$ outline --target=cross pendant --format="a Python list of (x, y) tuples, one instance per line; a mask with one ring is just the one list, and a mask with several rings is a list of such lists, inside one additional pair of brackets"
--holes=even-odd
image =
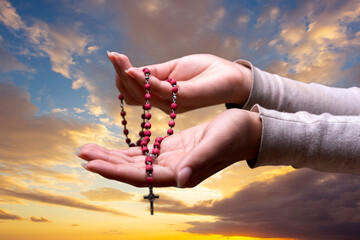
[(150, 212), (152, 216), (154, 214), (154, 210), (153, 203), (156, 198), (159, 198), (159, 195), (154, 194), (153, 191), (153, 187), (151, 186), (149, 186), (149, 193), (148, 195), (144, 195), (144, 199), (148, 199), (150, 203)]

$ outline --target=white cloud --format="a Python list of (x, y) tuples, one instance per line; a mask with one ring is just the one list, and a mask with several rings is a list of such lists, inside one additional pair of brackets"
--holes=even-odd
[(25, 27), (25, 25), (22, 20), (20, 16), (16, 13), (16, 9), (12, 7), (10, 3), (8, 1), (4, 0), (0, 0), (0, 21), (5, 25), (13, 29), (17, 30), (21, 29)]
[(67, 113), (68, 109), (67, 111), (67, 108), (55, 108), (50, 110), (52, 111), (50, 112), (55, 113)]

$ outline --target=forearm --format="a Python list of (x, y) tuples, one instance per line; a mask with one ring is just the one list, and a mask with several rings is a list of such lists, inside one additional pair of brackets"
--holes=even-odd
[(257, 104), (251, 111), (259, 112), (259, 115), (262, 120), (262, 132), (261, 143), (257, 159), (248, 160), (249, 167), (255, 167), (267, 165), (290, 165), (296, 168), (301, 168), (306, 167), (321, 171), (334, 172), (339, 172), (360, 174), (360, 116), (336, 116), (328, 114), (315, 115), (305, 112), (291, 113), (287, 113), (264, 109)]
[(238, 60), (237, 63), (247, 66), (252, 69), (252, 78), (250, 82), (252, 83), (251, 92), (249, 93), (249, 97), (243, 108), (247, 110), (251, 109), (255, 104), (259, 104), (263, 107), (280, 111), (290, 112), (294, 113), (300, 111), (306, 111), (314, 114), (329, 113), (335, 115), (360, 115), (360, 107), (358, 103), (360, 102), (360, 88), (355, 87), (346, 89), (342, 88), (336, 88), (314, 83), (309, 84), (282, 77), (275, 74), (271, 74), (261, 70), (253, 66), (249, 62)]

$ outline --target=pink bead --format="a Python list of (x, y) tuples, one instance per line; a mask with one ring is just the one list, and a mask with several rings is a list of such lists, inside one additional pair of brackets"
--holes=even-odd
[(177, 108), (177, 104), (176, 103), (172, 103), (171, 105), (171, 109), (176, 110)]
[(171, 83), (172, 78), (168, 78), (170, 79), (167, 79), (167, 82)]
[(146, 136), (142, 139), (148, 143), (150, 142), (150, 138), (147, 136)]
[(152, 151), (152, 154), (157, 155), (161, 152), (160, 151), (158, 148), (154, 148)]
[(140, 131), (139, 134), (140, 137), (144, 137), (144, 132), (142, 131)]
[(130, 147), (135, 147), (136, 146), (133, 142), (132, 144), (131, 142)]
[(146, 172), (151, 173), (153, 172), (153, 167), (150, 163), (149, 165), (146, 165)]
[(151, 88), (151, 84), (147, 83), (144, 85), (145, 90), (150, 90)]
[(144, 106), (145, 111), (146, 110), (150, 110), (151, 108), (151, 104), (150, 103), (146, 103)]
[(147, 93), (145, 95), (145, 99), (148, 100), (152, 99), (151, 98), (151, 94)]
[(136, 143), (137, 146), (140, 146), (141, 142), (139, 139)]
[(173, 85), (176, 85), (177, 82), (175, 81), (177, 80), (171, 79), (170, 83)]
[(145, 113), (145, 119), (146, 119), (150, 120), (151, 118), (151, 113), (147, 112), (149, 113)]
[(151, 131), (149, 130), (145, 130), (144, 132), (144, 136), (146, 136), (150, 137), (151, 135)]
[(122, 117), (126, 116), (126, 112), (124, 111), (122, 111), (121, 114)]
[(124, 129), (123, 131), (124, 135), (128, 135), (129, 132), (128, 129)]
[(143, 119), (145, 119), (145, 114), (142, 114), (141, 117)]
[(161, 146), (160, 142), (156, 142), (153, 144), (154, 148), (159, 148), (160, 150), (160, 144)]
[(147, 146), (148, 142), (143, 140), (142, 140), (140, 144), (141, 147), (143, 147)]
[(122, 125), (126, 125), (127, 123), (127, 121), (126, 120), (122, 120)]
[(142, 127), (140, 128), (144, 128), (145, 122), (142, 122), (140, 126)]
[(125, 140), (127, 144), (130, 144), (131, 143), (131, 139), (128, 138)]
[(150, 70), (147, 68), (143, 68), (143, 70), (141, 70), (145, 73), (143, 74), (150, 74)]
[(146, 147), (142, 147), (142, 153), (145, 154), (149, 152), (149, 149)]
[(144, 126), (146, 129), (150, 129), (151, 127), (151, 123), (150, 122), (146, 122), (144, 125)]
[(172, 135), (173, 133), (173, 129), (168, 129), (167, 133), (168, 135)]
[(119, 100), (123, 100), (124, 99), (122, 95), (120, 94), (118, 97)]
[(153, 184), (154, 182), (154, 178), (152, 177), (147, 177), (146, 182), (150, 184)]
[(170, 118), (175, 119), (176, 118), (176, 114), (174, 113), (170, 113)]
[(153, 158), (151, 156), (147, 156), (145, 159), (145, 164), (152, 164), (153, 162)]
[(176, 87), (172, 87), (172, 93), (177, 93), (178, 92), (178, 88)]
[(175, 126), (175, 122), (172, 120), (170, 120), (168, 124), (170, 127), (174, 127)]
[(157, 137), (155, 140), (155, 142), (157, 142), (161, 143), (163, 140), (163, 138), (161, 137)]

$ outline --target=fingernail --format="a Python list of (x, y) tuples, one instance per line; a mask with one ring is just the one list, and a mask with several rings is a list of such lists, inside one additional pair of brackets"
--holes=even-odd
[(181, 170), (178, 174), (177, 181), (177, 185), (179, 188), (184, 187), (187, 182), (189, 179), (192, 173), (192, 171), (190, 167), (185, 167), (185, 168)]
[(81, 165), (84, 169), (88, 170), (86, 166), (88, 164), (86, 163), (81, 163)]
[(127, 69), (123, 72), (128, 73), (128, 70)]

